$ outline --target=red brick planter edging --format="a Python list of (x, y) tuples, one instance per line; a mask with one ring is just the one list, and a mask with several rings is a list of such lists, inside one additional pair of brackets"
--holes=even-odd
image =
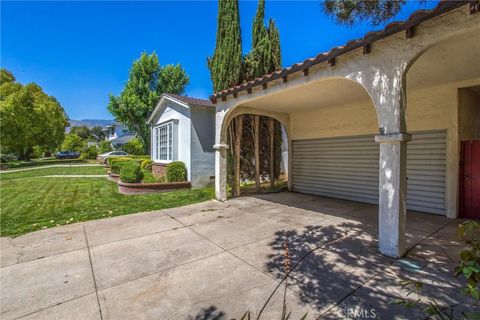
[(191, 183), (187, 181), (185, 182), (160, 183), (129, 183), (118, 181), (119, 192), (123, 194), (137, 194), (142, 193), (163, 192), (167, 192), (176, 189), (191, 188)]
[(110, 170), (108, 173), (108, 179), (112, 181), (118, 182), (120, 177), (118, 174), (112, 173)]

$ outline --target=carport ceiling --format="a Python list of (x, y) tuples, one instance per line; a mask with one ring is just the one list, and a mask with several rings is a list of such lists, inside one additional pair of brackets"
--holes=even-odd
[(340, 79), (328, 79), (303, 85), (292, 89), (282, 90), (277, 93), (260, 98), (247, 104), (246, 106), (287, 113), (306, 110), (314, 108), (346, 104), (362, 101), (369, 101), (370, 99), (365, 89), (358, 84), (352, 81)]
[(480, 37), (478, 32), (474, 33), (468, 33), (445, 41), (433, 46), (422, 55), (418, 59), (411, 67), (407, 74), (407, 91), (421, 89), (436, 86), (447, 83), (476, 79), (480, 78)]

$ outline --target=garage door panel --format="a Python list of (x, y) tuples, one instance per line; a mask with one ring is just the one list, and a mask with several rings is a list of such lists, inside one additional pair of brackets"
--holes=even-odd
[[(379, 144), (375, 143), (373, 135), (365, 136), (300, 140), (292, 141), (292, 152), (293, 156), (292, 167), (293, 190), (295, 191), (370, 203), (378, 203), (378, 196)], [(428, 212), (445, 214), (446, 131), (414, 132), (412, 141), (407, 144), (407, 209)]]
[(303, 187), (295, 189), (296, 192), (304, 193), (323, 196), (348, 200), (353, 201), (363, 202), (367, 203), (376, 204), (378, 203), (378, 194), (373, 194), (369, 196), (364, 194), (357, 194), (353, 192), (348, 192), (348, 193), (331, 190), (326, 188), (322, 188), (302, 186)]
[[(324, 186), (334, 186), (338, 188), (345, 189), (344, 186), (346, 183), (351, 184), (351, 188), (353, 189), (357, 189), (370, 188), (371, 191), (378, 192), (376, 188), (368, 186), (367, 187), (365, 183), (364, 180), (345, 179), (325, 178), (321, 178), (324, 182)], [(317, 182), (317, 178), (312, 177), (314, 178), (303, 178), (305, 186), (306, 185), (308, 185), (315, 186)]]
[(296, 174), (302, 179), (309, 180), (318, 181), (318, 179), (333, 180), (333, 181), (341, 179), (346, 180), (353, 181), (357, 181), (358, 183), (362, 183), (367, 180), (372, 182), (376, 182), (377, 180), (375, 178), (370, 175), (362, 176), (360, 176), (362, 177), (349, 175), (349, 174), (344, 172), (336, 174), (328, 173), (323, 174), (321, 173), (316, 172), (313, 174), (298, 173), (294, 172), (294, 174)]

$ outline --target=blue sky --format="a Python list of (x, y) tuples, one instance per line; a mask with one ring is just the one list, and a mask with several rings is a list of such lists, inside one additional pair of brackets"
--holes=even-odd
[[(212, 54), (215, 46), (217, 1), (135, 2), (39, 2), (1, 1), (1, 50), (0, 67), (10, 69), (21, 83), (36, 82), (49, 94), (55, 96), (63, 105), (71, 119), (111, 119), (112, 115), (106, 110), (109, 92), (115, 95), (120, 93), (128, 76), (128, 71), (133, 61), (144, 51), (157, 53), (161, 64), (181, 63), (191, 78), (186, 94), (205, 99), (212, 93), (206, 58)], [(333, 20), (322, 13), (320, 1), (266, 1), (266, 19), (271, 17), (275, 19), (280, 30), (283, 66), (291, 65), (355, 38), (362, 37), (366, 32), (382, 28), (363, 24), (352, 28), (336, 25)], [(249, 51), (251, 43), (251, 25), (256, 9), (256, 1), (240, 1), (243, 52)], [(402, 20), (419, 7), (417, 2), (411, 1), (394, 20)], [(427, 7), (435, 6), (435, 2), (427, 3)]]

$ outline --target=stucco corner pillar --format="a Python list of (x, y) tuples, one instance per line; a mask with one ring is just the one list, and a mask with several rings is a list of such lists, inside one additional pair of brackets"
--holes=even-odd
[(218, 201), (227, 201), (227, 155), (228, 145), (224, 144), (217, 144), (213, 146), (215, 150), (215, 196)]
[(396, 133), (392, 134), (385, 134), (376, 136), (374, 140), (380, 144), (379, 194), (379, 251), (384, 255), (396, 258), (401, 257), (406, 251), (405, 243), (406, 229), (406, 188), (407, 142), (411, 140), (411, 135), (406, 133)]

